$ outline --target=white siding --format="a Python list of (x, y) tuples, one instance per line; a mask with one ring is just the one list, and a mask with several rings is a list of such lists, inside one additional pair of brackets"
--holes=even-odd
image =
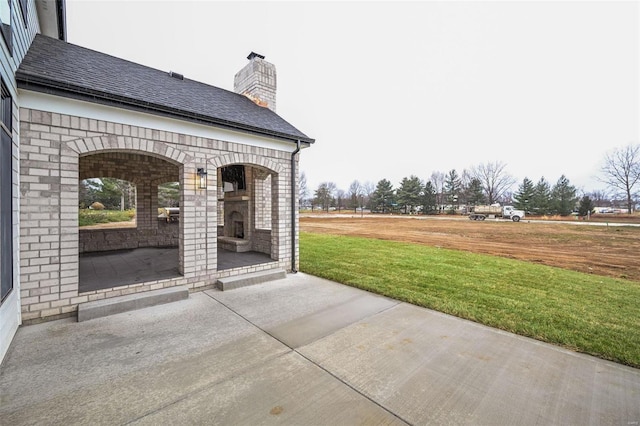
[(35, 0), (29, 0), (26, 28), (18, 0), (11, 0), (11, 8), (12, 55), (0, 35), (0, 74), (13, 98), (13, 142), (12, 175), (13, 183), (12, 212), (13, 234), (13, 291), (0, 306), (0, 363), (3, 358), (18, 327), (21, 322), (20, 309), (20, 298), (19, 267), (20, 263), (19, 254), (20, 241), (19, 236), (19, 130), (19, 104), (15, 76), (15, 72), (26, 53), (35, 35), (39, 30), (39, 24), (36, 12)]

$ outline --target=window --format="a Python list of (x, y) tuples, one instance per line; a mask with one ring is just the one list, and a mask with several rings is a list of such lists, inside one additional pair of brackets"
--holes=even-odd
[(12, 236), (12, 140), (11, 136), (12, 132), (12, 99), (5, 85), (1, 81), (0, 118), (0, 304), (13, 289), (13, 262), (12, 255), (13, 251)]
[(11, 13), (10, 0), (0, 0), (0, 31), (10, 54), (12, 54), (11, 31)]

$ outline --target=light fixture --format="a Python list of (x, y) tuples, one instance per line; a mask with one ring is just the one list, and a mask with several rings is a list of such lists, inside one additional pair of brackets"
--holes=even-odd
[(197, 172), (199, 179), (199, 188), (202, 189), (206, 189), (207, 187), (207, 171), (203, 168), (197, 168)]

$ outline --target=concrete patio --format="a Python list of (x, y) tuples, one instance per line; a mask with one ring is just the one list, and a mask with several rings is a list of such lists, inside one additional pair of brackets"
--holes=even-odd
[[(135, 249), (88, 253), (79, 255), (79, 281), (80, 293), (84, 292), (111, 288), (131, 284), (167, 279), (180, 276), (179, 269), (179, 249), (175, 247), (149, 247)], [(236, 253), (218, 248), (218, 270), (224, 270), (265, 263), (274, 261), (267, 254), (255, 252)]]
[(280, 280), (226, 292), (211, 290), (192, 294), (186, 300), (78, 323), (71, 318), (20, 328), (0, 371), (0, 420), (7, 425), (44, 424), (335, 424), (523, 424), (635, 425), (640, 421), (640, 370), (612, 363), (299, 273)]

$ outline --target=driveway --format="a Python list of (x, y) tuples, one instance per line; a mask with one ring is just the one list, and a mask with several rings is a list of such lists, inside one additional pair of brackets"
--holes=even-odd
[(0, 423), (10, 425), (37, 424), (280, 424), (310, 425), (391, 424), (595, 424), (637, 425), (640, 420), (640, 370), (608, 362), (303, 274), (299, 273), (282, 280), (226, 292), (213, 290), (191, 294), (187, 300), (79, 323), (68, 319), (20, 328), (0, 370)]

